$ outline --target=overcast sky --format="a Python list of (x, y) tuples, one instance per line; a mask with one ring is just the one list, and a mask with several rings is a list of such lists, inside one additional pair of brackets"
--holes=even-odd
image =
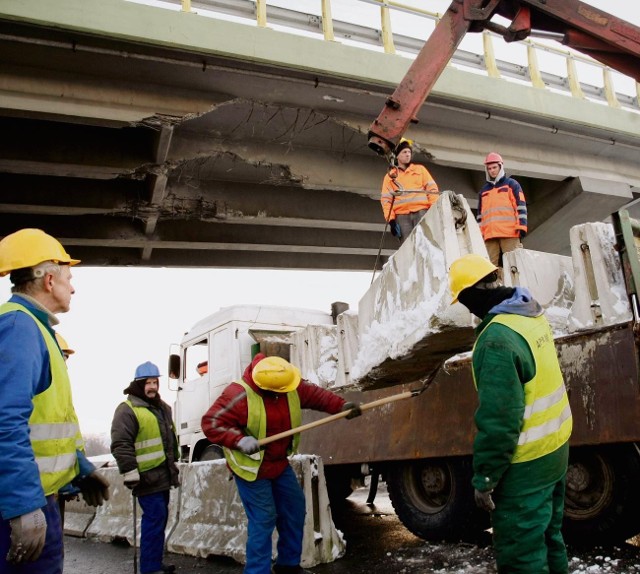
[[(158, 364), (165, 374), (170, 344), (179, 342), (182, 336), (194, 323), (222, 307), (237, 304), (266, 304), (310, 308), (329, 311), (332, 301), (345, 301), (356, 311), (358, 301), (368, 288), (372, 272), (359, 273), (194, 269), (93, 268), (80, 266), (73, 269), (75, 291), (70, 312), (60, 316), (59, 330), (77, 352), (68, 361), (75, 403), (83, 431), (87, 433), (108, 432), (113, 411), (123, 398), (122, 391), (131, 379), (137, 364), (149, 360)], [(640, 25), (640, 4), (626, 0), (589, 0), (591, 4)], [(412, 4), (434, 11), (443, 12), (450, 2), (439, 0), (414, 0)], [(0, 299), (9, 297), (9, 280), (0, 278)], [(173, 393), (168, 392), (164, 375), (161, 388), (164, 398), (172, 404)], [(337, 4), (345, 4), (345, 0), (333, 0)]]

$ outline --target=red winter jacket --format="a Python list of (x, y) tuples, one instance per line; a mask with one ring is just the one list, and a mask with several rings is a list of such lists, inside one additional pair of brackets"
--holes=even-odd
[[(244, 436), (247, 423), (248, 409), (245, 389), (235, 382), (228, 385), (202, 418), (202, 430), (210, 442), (235, 450), (239, 441)], [(243, 379), (256, 392), (262, 397), (265, 407), (267, 418), (266, 436), (270, 436), (291, 429), (291, 422), (288, 404), (285, 394), (262, 390), (254, 382), (252, 378), (253, 367), (266, 356), (258, 354), (244, 372)], [(300, 400), (301, 408), (313, 409), (333, 414), (340, 412), (345, 402), (344, 398), (302, 379), (297, 389)], [(257, 479), (272, 479), (280, 475), (288, 465), (287, 452), (293, 437), (286, 437), (266, 445), (263, 461), (258, 473)]]

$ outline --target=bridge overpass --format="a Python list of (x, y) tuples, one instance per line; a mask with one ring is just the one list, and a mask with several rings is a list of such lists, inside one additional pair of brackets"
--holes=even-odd
[[(201, 1), (199, 14), (116, 0), (3, 0), (0, 10), (0, 237), (24, 226), (45, 228), (88, 265), (192, 266), (370, 270), (374, 266), (384, 226), (378, 200), (385, 163), (367, 148), (366, 130), (410, 65), (410, 52), (420, 48), (421, 41), (389, 30), (384, 6), (380, 31), (331, 19), (322, 0), (323, 17), (275, 8), (242, 0)], [(527, 66), (493, 61), (489, 43), (481, 55), (461, 52), (439, 80), (410, 133), (419, 150), (416, 159), (427, 165), (441, 187), (465, 194), (472, 206), (485, 174), (479, 169), (486, 151), (499, 150), (507, 160), (507, 171), (521, 181), (529, 202), (530, 235), (526, 247), (567, 254), (569, 226), (600, 219), (640, 194), (640, 113), (637, 94), (616, 94), (607, 83), (601, 88), (567, 75), (539, 72), (532, 47)], [(395, 251), (395, 239), (386, 234), (381, 262)], [(378, 49), (363, 48), (353, 38), (372, 43), (384, 39)], [(278, 19), (307, 33), (302, 35), (278, 25)], [(237, 16), (225, 20), (220, 12)]]

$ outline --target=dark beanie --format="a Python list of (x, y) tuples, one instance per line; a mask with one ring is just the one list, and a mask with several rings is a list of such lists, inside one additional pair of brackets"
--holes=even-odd
[(412, 147), (409, 141), (405, 140), (403, 140), (396, 146), (395, 150), (395, 154), (396, 156), (402, 151), (406, 148), (408, 148), (412, 150)]
[(145, 397), (144, 391), (146, 383), (147, 378), (142, 378), (140, 379), (135, 379), (129, 383), (128, 387), (123, 390), (123, 394), (127, 395), (130, 394), (143, 398)]

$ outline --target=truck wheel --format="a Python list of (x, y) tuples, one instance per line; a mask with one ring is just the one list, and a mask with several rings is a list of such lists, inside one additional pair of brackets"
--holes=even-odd
[(625, 444), (606, 447), (583, 447), (570, 450), (570, 455), (565, 500), (563, 532), (566, 539), (575, 544), (606, 544), (621, 543), (640, 532), (640, 524), (637, 519), (640, 508), (640, 490), (638, 486), (640, 479), (640, 457), (633, 444)]
[(224, 458), (223, 450), (218, 445), (210, 444), (203, 449), (199, 454), (197, 461), (209, 461), (218, 460)]
[(392, 465), (387, 473), (387, 485), (390, 498), (397, 515), (404, 525), (415, 535), (426, 540), (435, 541), (477, 541), (485, 529), (489, 527), (489, 515), (479, 510), (475, 504), (471, 483), (472, 469), (470, 456), (458, 458), (433, 459), (406, 461)]
[(344, 503), (345, 499), (349, 497), (353, 493), (352, 482), (352, 474), (349, 469), (338, 466), (328, 466), (324, 467), (327, 492), (331, 506), (338, 506)]

